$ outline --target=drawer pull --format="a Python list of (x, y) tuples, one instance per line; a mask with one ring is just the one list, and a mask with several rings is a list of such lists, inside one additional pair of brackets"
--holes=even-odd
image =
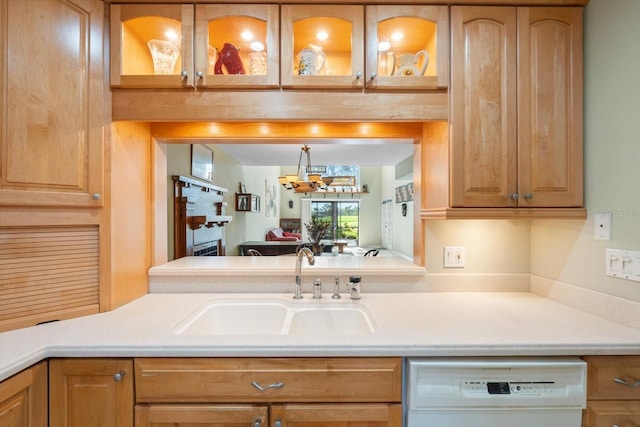
[(114, 381), (119, 382), (122, 380), (125, 374), (125, 371), (121, 371), (113, 375), (113, 377)]
[(275, 383), (264, 386), (261, 385), (257, 382), (255, 381), (251, 383), (254, 387), (261, 391), (265, 391), (272, 388), (280, 388), (284, 387), (284, 383), (282, 382)]
[(274, 423), (274, 427), (282, 427), (282, 422), (279, 417)]
[(614, 382), (630, 387), (639, 387), (640, 385), (640, 380), (639, 380), (634, 383), (628, 382), (622, 379), (618, 378), (614, 378)]
[(262, 425), (262, 420), (259, 418), (255, 420), (253, 424), (253, 427), (261, 427)]

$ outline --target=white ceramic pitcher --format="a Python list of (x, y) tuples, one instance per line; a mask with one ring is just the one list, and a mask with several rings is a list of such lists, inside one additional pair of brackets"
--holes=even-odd
[(298, 75), (317, 75), (324, 68), (326, 60), (325, 54), (319, 46), (310, 45), (302, 50), (298, 54), (299, 60)]
[[(395, 59), (393, 75), (398, 76), (423, 76), (425, 73), (428, 65), (429, 57), (427, 50), (421, 50), (415, 54), (404, 54), (400, 55)], [(420, 70), (416, 69), (419, 62), (421, 55), (423, 58), (423, 63)]]

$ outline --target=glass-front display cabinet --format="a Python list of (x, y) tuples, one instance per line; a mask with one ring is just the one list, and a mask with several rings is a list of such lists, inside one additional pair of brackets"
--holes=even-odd
[(110, 77), (112, 87), (147, 87), (170, 88), (188, 87), (194, 85), (193, 64), (193, 25), (194, 5), (169, 5), (139, 5), (131, 4), (121, 5), (111, 5), (111, 35), (110, 40), (111, 64)]
[(111, 6), (111, 85), (115, 87), (142, 87), (165, 88), (198, 87), (250, 88), (255, 87), (277, 87), (279, 83), (279, 22), (277, 5), (200, 4), (188, 5), (125, 4)]
[(266, 87), (277, 87), (279, 83), (279, 28), (278, 5), (205, 4), (196, 6), (195, 23), (195, 82), (197, 87), (239, 88)]
[(435, 89), (449, 87), (449, 23), (447, 6), (376, 6), (366, 6), (367, 58), (367, 69), (366, 84), (367, 88), (392, 89)]
[(324, 88), (362, 88), (364, 84), (364, 16), (363, 6), (339, 5), (281, 5), (281, 79), (283, 87)]

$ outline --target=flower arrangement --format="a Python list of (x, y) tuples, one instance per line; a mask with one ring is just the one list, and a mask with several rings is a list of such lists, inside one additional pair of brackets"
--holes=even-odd
[(320, 242), (328, 230), (331, 229), (331, 220), (324, 218), (318, 218), (316, 217), (311, 219), (311, 222), (304, 224), (307, 232), (309, 241), (316, 245), (320, 245)]

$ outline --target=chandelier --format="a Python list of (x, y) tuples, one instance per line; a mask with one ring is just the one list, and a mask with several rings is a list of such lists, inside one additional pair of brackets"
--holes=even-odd
[[(314, 172), (311, 166), (310, 153), (310, 147), (305, 144), (301, 149), (296, 175), (290, 174), (279, 177), (278, 180), (285, 189), (292, 190), (297, 193), (305, 193), (314, 192), (320, 189), (324, 189), (333, 181), (333, 177), (323, 177), (318, 173)], [(303, 174), (301, 174), (301, 165), (303, 154), (305, 152), (307, 164)], [(307, 179), (305, 181), (305, 174)]]

